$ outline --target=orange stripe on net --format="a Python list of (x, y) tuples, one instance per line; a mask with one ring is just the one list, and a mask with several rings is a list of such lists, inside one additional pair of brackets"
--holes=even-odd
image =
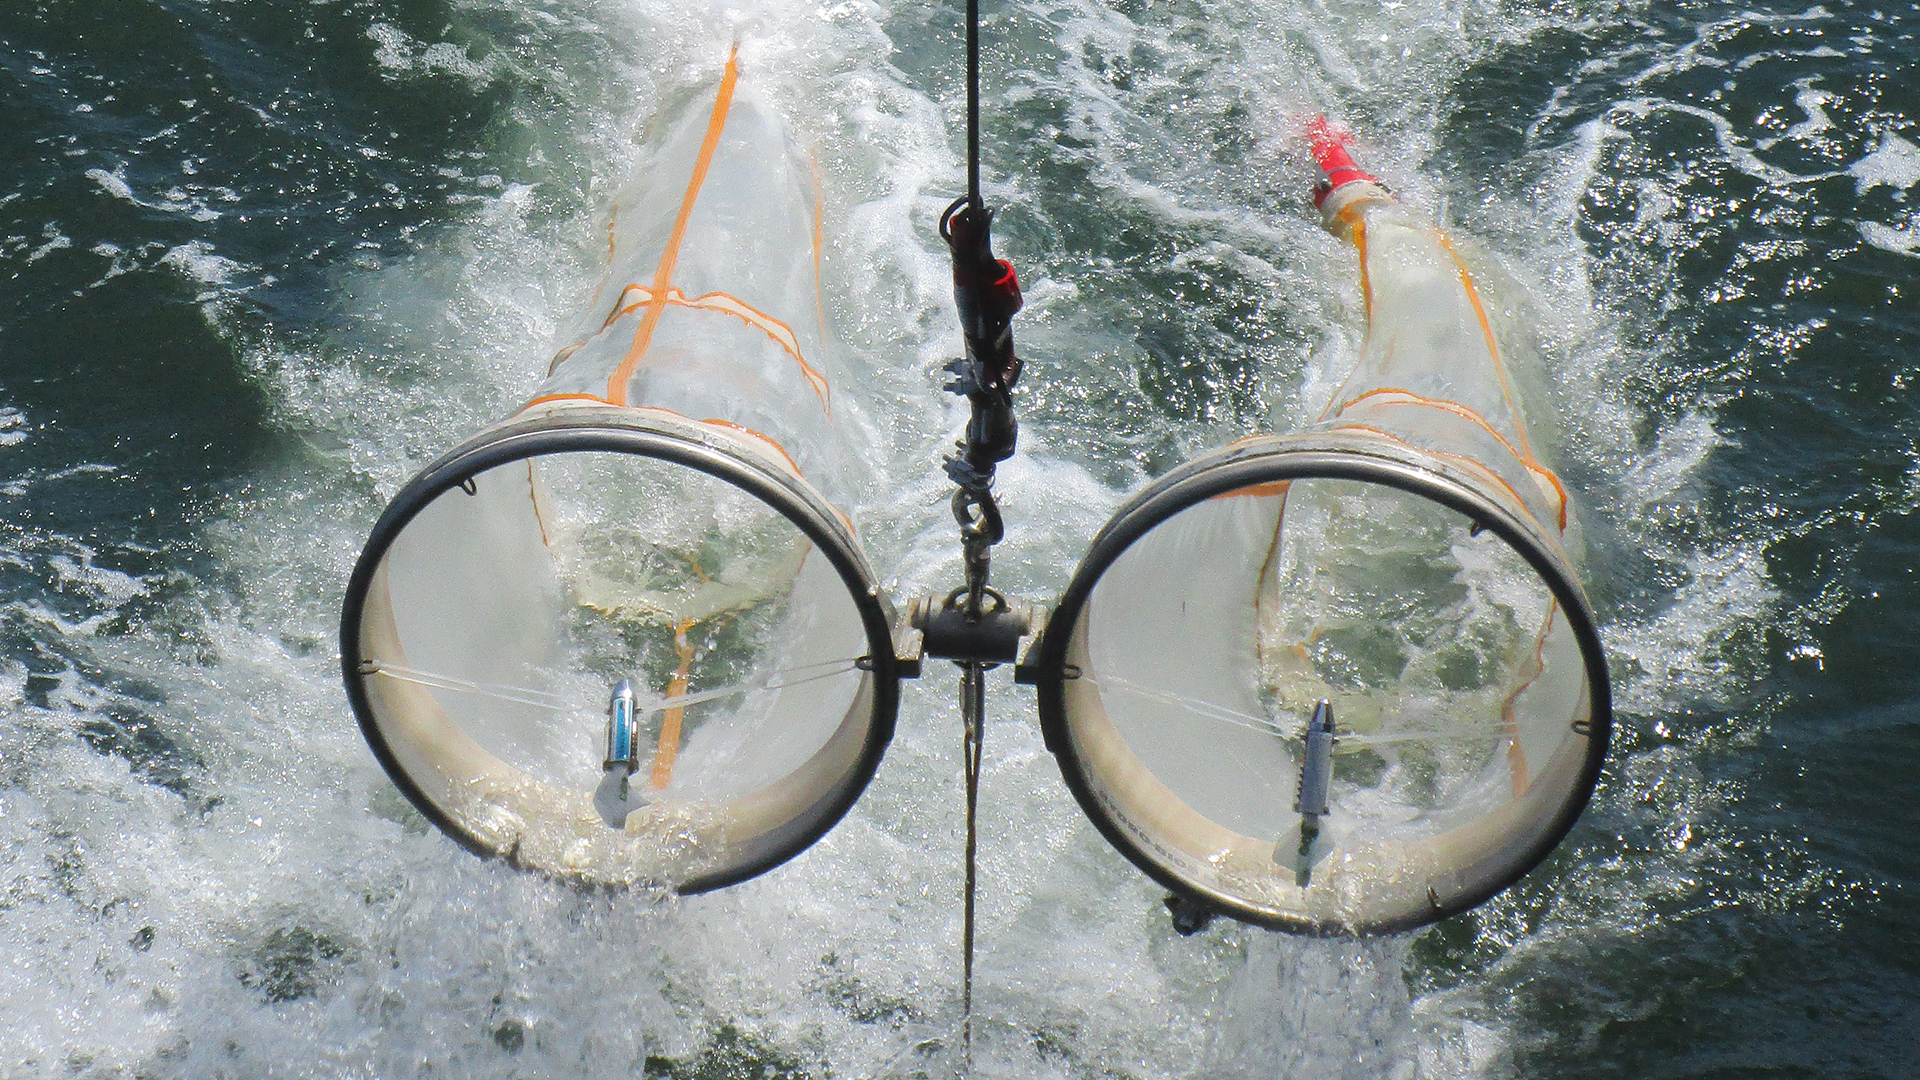
[(737, 431), (762, 441), (779, 453), (797, 475), (802, 475), (797, 463), (779, 442), (762, 432), (720, 418), (707, 418), (698, 422)]
[(622, 362), (608, 378), (606, 399), (619, 406), (627, 403), (627, 383), (650, 345), (653, 334), (667, 303), (667, 295), (679, 249), (684, 240), (692, 211), (715, 154), (726, 120), (738, 75), (737, 56), (738, 48), (736, 44), (726, 65), (704, 139), (672, 230), (657, 269), (646, 314), (635, 334), (632, 345)]
[(1557, 523), (1560, 531), (1566, 530), (1568, 495), (1557, 476), (1538, 462), (1524, 444), (1518, 449), (1496, 429), (1479, 412), (1454, 401), (1428, 397), (1403, 388), (1381, 387), (1365, 393), (1341, 405), (1336, 413), (1343, 414), (1349, 408), (1377, 395), (1399, 395), (1411, 400), (1374, 402), (1378, 406), (1406, 405), (1435, 408), (1464, 418), (1488, 432), (1518, 461), (1533, 474), (1547, 481), (1555, 491), (1558, 500)]
[(1564, 533), (1568, 525), (1568, 518), (1569, 496), (1557, 475), (1550, 470), (1540, 467), (1535, 470), (1536, 475), (1544, 476), (1554, 488), (1559, 504), (1557, 528)]
[(824, 246), (824, 212), (825, 198), (823, 178), (816, 153), (810, 148), (809, 153), (811, 179), (814, 192), (813, 232), (812, 239), (814, 276), (816, 289), (816, 304), (819, 323), (820, 339), (823, 344), (827, 339), (827, 333), (821, 272)]
[(1287, 493), (1291, 480), (1282, 480), (1257, 484), (1223, 493), (1210, 497), (1214, 500), (1242, 497), (1262, 497), (1281, 496)]
[[(668, 708), (663, 717), (649, 786), (651, 790), (658, 791), (668, 787), (680, 744), (685, 705)], [(677, 624), (675, 630), (675, 648), (678, 655), (678, 664), (669, 684), (666, 696), (670, 698), (683, 697), (687, 692), (690, 667), (696, 653), (686, 635), (695, 624), (693, 620), (686, 620)]]
[[(1349, 226), (1351, 240), (1357, 252), (1360, 278), (1369, 340), (1372, 328), (1373, 296), (1368, 265), (1368, 256), (1364, 217), (1359, 214), (1356, 206), (1348, 206), (1337, 213), (1336, 218)], [(1362, 341), (1361, 358), (1338, 385), (1343, 389), (1365, 363), (1366, 342)], [(1324, 421), (1334, 414), (1338, 391), (1328, 403), (1316, 421)]]
[(1436, 236), (1456, 266), (1459, 278), (1474, 310), (1490, 353), (1502, 392), (1515, 419), (1516, 432), (1530, 462), (1532, 457), (1520, 416), (1504, 367), (1504, 362), (1487, 313), (1469, 270), (1446, 235), (1436, 229)]
[(1387, 400), (1373, 403), (1380, 406), (1411, 405), (1435, 408), (1464, 418), (1492, 435), (1514, 458), (1530, 468), (1534, 466), (1531, 454), (1516, 447), (1479, 412), (1452, 400), (1431, 397), (1400, 387), (1376, 387), (1340, 405), (1335, 414), (1344, 414), (1347, 409), (1378, 395), (1397, 395), (1409, 400)]
[[(830, 389), (829, 381), (802, 356), (796, 335), (788, 323), (754, 308), (738, 298), (723, 292), (710, 293), (690, 299), (677, 287), (669, 288), (665, 305), (726, 313), (763, 332), (793, 358), (831, 418)], [(623, 290), (608, 318), (607, 325), (644, 307), (651, 309), (656, 297), (644, 286), (629, 283)], [(621, 307), (628, 295), (638, 293), (641, 299), (636, 303)]]
[[(804, 474), (795, 460), (778, 441), (763, 432), (720, 418), (707, 418), (696, 421), (680, 413), (657, 406), (621, 406), (642, 413), (659, 413), (685, 422), (710, 425), (741, 433), (765, 444), (778, 453), (795, 475), (805, 479)], [(520, 415), (541, 404), (568, 401), (581, 401), (604, 405), (615, 404), (599, 396), (578, 392), (547, 395), (534, 399), (521, 409)], [(837, 506), (827, 504), (851, 533), (858, 534), (851, 518)]]
[[(777, 451), (797, 475), (804, 479), (804, 475), (797, 463), (779, 442), (762, 432), (726, 420), (715, 418), (708, 418), (699, 422), (734, 430), (763, 441)], [(857, 535), (858, 531), (850, 517), (836, 505), (828, 503), (828, 507), (846, 527), (850, 534)]]
[[(638, 283), (630, 283), (623, 287), (601, 328), (601, 332), (607, 330), (620, 318), (650, 304), (652, 292)], [(625, 301), (630, 294), (637, 291), (644, 295), (637, 304), (626, 305)], [(677, 290), (669, 289), (670, 295)]]
[(1482, 463), (1468, 456), (1417, 446), (1399, 435), (1374, 426), (1357, 422), (1343, 422), (1334, 426), (1331, 430), (1349, 430), (1366, 432), (1426, 454), (1455, 461), (1506, 491), (1523, 510), (1527, 507), (1526, 501), (1510, 483)]
[(1350, 221), (1352, 241), (1358, 254), (1361, 283), (1366, 318), (1371, 325), (1373, 310), (1373, 294), (1367, 260), (1367, 243), (1365, 222), (1363, 217), (1350, 208), (1341, 212), (1342, 217), (1350, 213), (1354, 214)]
[(558, 351), (550, 363), (548, 374), (550, 376), (556, 371), (558, 367), (578, 351), (585, 346), (586, 342), (579, 342), (567, 346)]
[(544, 546), (551, 546), (551, 542), (541, 509), (533, 459), (529, 458), (527, 462), (527, 479), (529, 487), (529, 496), (533, 509), (536, 521)]
[(1512, 782), (1513, 797), (1518, 798), (1524, 794), (1529, 785), (1527, 760), (1519, 738), (1518, 722), (1513, 708), (1518, 698), (1530, 688), (1544, 672), (1544, 646), (1557, 612), (1557, 600), (1551, 600), (1544, 623), (1536, 638), (1530, 670), (1522, 683), (1503, 699), (1501, 710), (1503, 724), (1508, 742), (1508, 761)]
[[(1564, 531), (1566, 524), (1566, 494), (1557, 477), (1539, 465), (1532, 452), (1504, 365), (1503, 357), (1487, 311), (1469, 270), (1444, 232), (1434, 229), (1434, 235), (1455, 265), (1459, 280), (1473, 309), (1505, 400), (1513, 416), (1520, 449), (1516, 452), (1508, 441), (1476, 414), (1471, 418), (1497, 437), (1531, 470), (1545, 477), (1560, 496), (1559, 526)], [(1373, 299), (1368, 266), (1364, 216), (1359, 213), (1356, 205), (1341, 210), (1335, 217), (1350, 227), (1353, 244), (1358, 252), (1361, 282), (1370, 334), (1372, 322)], [(1319, 418), (1322, 422), (1367, 395), (1363, 395), (1336, 408), (1331, 400)], [(1361, 366), (1357, 364), (1340, 386), (1346, 386)]]
[[(796, 475), (804, 477), (797, 463), (779, 442), (765, 433), (720, 418), (708, 418), (696, 421), (678, 412), (656, 406), (618, 406), (642, 413), (653, 413), (665, 415), (684, 422), (711, 425), (742, 433), (764, 443), (780, 455)], [(539, 405), (553, 402), (572, 401), (581, 401), (604, 405), (615, 404), (596, 395), (575, 392), (547, 395), (534, 399), (521, 409), (522, 413)]]
[(586, 401), (599, 404), (610, 405), (615, 404), (600, 396), (582, 392), (567, 392), (544, 395), (531, 400), (521, 409), (522, 413), (539, 405), (562, 401)]

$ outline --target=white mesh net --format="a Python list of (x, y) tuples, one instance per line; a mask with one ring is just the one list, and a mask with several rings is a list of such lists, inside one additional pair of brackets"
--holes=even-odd
[[(702, 887), (756, 871), (789, 856), (829, 826), (864, 783), (890, 730), (892, 694), (857, 664), (874, 651), (873, 628), (886, 622), (848, 519), (824, 494), (843, 490), (847, 438), (832, 416), (830, 360), (818, 293), (819, 223), (816, 193), (777, 116), (754, 99), (731, 59), (712, 98), (671, 125), (639, 182), (618, 196), (609, 228), (609, 270), (531, 404), (515, 418), (475, 438), (429, 475), (452, 470), (459, 482), (402, 494), (417, 511), (392, 534), (357, 596), (356, 670), (369, 733), (424, 811), (470, 845), (539, 870), (593, 882)], [(615, 760), (608, 701), (623, 679), (634, 688), (632, 756)]]
[[(1327, 208), (1328, 227), (1355, 244), (1368, 306), (1368, 336), (1357, 363), (1317, 423), (1298, 436), (1251, 441), (1181, 470), (1187, 480), (1263, 457), (1272, 476), (1200, 498), (1154, 523), (1100, 572), (1075, 623), (1068, 658), (1079, 670), (1061, 691), (1071, 755), (1098, 816), (1139, 861), (1256, 919), (1301, 929), (1382, 929), (1424, 922), (1509, 883), (1543, 854), (1591, 784), (1593, 683), (1571, 621), (1542, 572), (1500, 532), (1510, 532), (1578, 596), (1568, 536), (1573, 524), (1561, 482), (1536, 458), (1499, 338), (1475, 281), (1445, 236), (1365, 182), (1341, 190)], [(1326, 807), (1300, 805), (1308, 720), (1320, 700), (1330, 703), (1337, 735), (1327, 774), (1308, 777), (1329, 791)], [(1497, 530), (1396, 476), (1425, 477), (1506, 524)], [(1373, 474), (1327, 467), (1328, 460), (1375, 462)]]

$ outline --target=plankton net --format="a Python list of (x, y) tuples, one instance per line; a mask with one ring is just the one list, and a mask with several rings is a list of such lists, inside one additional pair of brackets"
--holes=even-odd
[[(917, 671), (920, 655), (897, 655), (894, 617), (844, 509), (857, 462), (818, 282), (822, 237), (818, 188), (775, 113), (745, 87), (730, 58), (709, 111), (696, 105), (669, 130), (640, 181), (621, 193), (609, 226), (609, 269), (544, 382), (516, 415), (472, 437), (406, 484), (376, 524), (347, 588), (340, 643), (350, 699), (367, 740), (399, 788), (433, 823), (479, 853), (586, 885), (656, 885), (693, 893), (746, 879), (787, 860), (832, 828), (867, 786), (892, 735), (902, 673)], [(1578, 524), (1559, 479), (1539, 455), (1507, 365), (1516, 343), (1445, 236), (1360, 172), (1322, 121), (1313, 142), (1326, 177), (1316, 201), (1359, 261), (1369, 332), (1354, 367), (1317, 421), (1298, 434), (1249, 438), (1181, 466), (1135, 496), (1097, 536), (1041, 633), (1021, 676), (1038, 684), (1042, 729), (1070, 789), (1109, 841), (1160, 882), (1207, 909), (1278, 929), (1343, 934), (1405, 930), (1471, 907), (1516, 881), (1564, 837), (1589, 798), (1605, 753), (1611, 718), (1605, 661), (1577, 570)], [(906, 644), (965, 665), (971, 785), (977, 779), (980, 674), (1033, 628), (1002, 599), (993, 619), (953, 601), (986, 589), (987, 548), (999, 538), (990, 464), (1013, 452), (1012, 379), (1018, 374), (1005, 322), (1019, 308), (1013, 272), (983, 243), (972, 253), (1002, 291), (997, 336), (969, 328), (957, 386), (974, 404), (965, 468), (947, 464), (979, 519), (960, 513), (970, 585), (901, 630)], [(980, 346), (1010, 366), (983, 382)]]
[(1577, 574), (1578, 530), (1560, 480), (1536, 456), (1495, 323), (1466, 264), (1443, 233), (1393, 200), (1320, 126), (1314, 144), (1328, 178), (1318, 194), (1327, 228), (1356, 248), (1369, 325), (1359, 360), (1315, 424), (1294, 435), (1250, 438), (1184, 465), (1143, 490), (1099, 533), (1052, 616), (1037, 667), (1044, 732), (1070, 787), (1107, 839), (1150, 875), (1205, 907), (1274, 928), (1316, 933), (1375, 933), (1415, 927), (1473, 906), (1517, 880), (1559, 842), (1586, 803), (1604, 756), (1610, 717), (1606, 664)]
[(565, 879), (600, 885), (654, 884), (692, 893), (744, 879), (788, 859), (830, 829), (866, 786), (892, 733), (898, 691), (888, 606), (842, 506), (853, 461), (819, 294), (820, 207), (809, 161), (796, 154), (778, 117), (742, 81), (731, 57), (710, 107), (697, 101), (669, 132), (640, 181), (619, 195), (609, 233), (609, 268), (574, 335), (525, 409), (456, 448), (405, 486), (376, 525), (350, 583), (342, 629), (343, 670), (365, 736), (399, 787), (432, 822), (474, 850)]

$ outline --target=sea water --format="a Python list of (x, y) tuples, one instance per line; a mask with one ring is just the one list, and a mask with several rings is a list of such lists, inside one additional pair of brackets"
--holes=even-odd
[[(960, 9), (923, 3), (643, 4), (633, 0), (321, 0), (299, 4), (126, 0), (110, 4), (12, 4), (0, 16), (0, 867), (0, 1076), (903, 1076), (951, 1074), (960, 997), (960, 737), (949, 670), (907, 686), (897, 739), (861, 804), (822, 843), (762, 879), (704, 898), (579, 892), (474, 858), (428, 827), (389, 784), (358, 735), (337, 680), (336, 617), (346, 575), (375, 515), (414, 469), (525, 398), (598, 275), (610, 200), (664, 116), (709, 92), (732, 41), (818, 159), (827, 203), (826, 316), (847, 347), (868, 449), (856, 524), (896, 598), (951, 586), (960, 570), (940, 461), (965, 415), (938, 387), (958, 343), (934, 221), (963, 181)], [(1499, 265), (1528, 302), (1544, 360), (1529, 405), (1559, 422), (1554, 460), (1583, 503), (1590, 586), (1614, 667), (1619, 726), (1599, 795), (1563, 848), (1507, 895), (1420, 934), (1360, 942), (1293, 940), (1228, 924), (1176, 937), (1151, 885), (1086, 824), (1039, 739), (1030, 692), (990, 675), (973, 1069), (1009, 1077), (1900, 1076), (1920, 1025), (1915, 633), (1920, 345), (1914, 5), (1029, 0), (984, 5), (986, 188), (1024, 285), (1021, 453), (1001, 471), (1000, 587), (1048, 597), (1126, 492), (1206, 447), (1310, 418), (1356, 354), (1363, 313), (1351, 253), (1318, 230), (1296, 129), (1324, 109), (1357, 129), (1362, 163)]]

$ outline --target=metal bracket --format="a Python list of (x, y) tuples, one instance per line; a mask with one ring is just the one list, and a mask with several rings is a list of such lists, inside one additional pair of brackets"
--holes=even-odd
[(902, 679), (920, 678), (925, 651), (924, 634), (918, 625), (920, 607), (925, 601), (925, 597), (916, 600), (897, 619), (893, 631), (896, 670)]
[[(1014, 680), (1017, 685), (1037, 685), (1040, 680), (1040, 668), (1039, 657), (1043, 647), (1043, 640), (1047, 620), (1052, 612), (1036, 609), (1041, 614), (1025, 639), (1014, 672)], [(1073, 665), (1065, 665), (1066, 678), (1079, 678), (1079, 669)]]
[(894, 632), (897, 668), (902, 678), (919, 678), (926, 658), (989, 664), (1016, 664), (1016, 681), (1029, 684), (1033, 681), (1029, 668), (1048, 614), (1044, 606), (1006, 596), (989, 589), (983, 611), (977, 619), (968, 619), (965, 609), (965, 590), (958, 590), (943, 597), (936, 594), (918, 597), (899, 620)]

